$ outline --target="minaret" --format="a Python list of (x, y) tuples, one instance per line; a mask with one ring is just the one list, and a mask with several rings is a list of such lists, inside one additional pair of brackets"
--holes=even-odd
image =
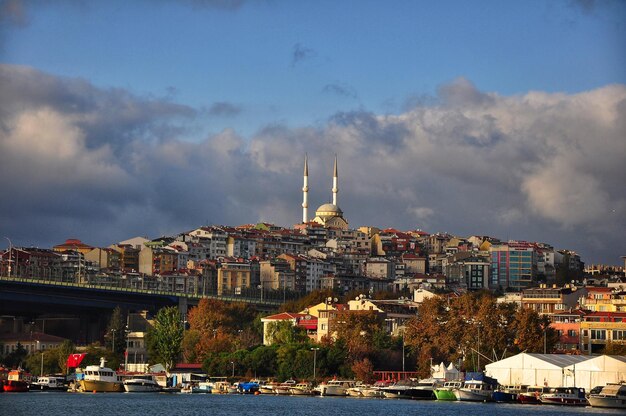
[(337, 206), (337, 202), (338, 184), (338, 178), (337, 159), (337, 155), (335, 154), (334, 168), (333, 177), (333, 186), (332, 190), (333, 196), (333, 205)]
[(302, 222), (307, 224), (308, 220), (308, 166), (307, 155), (305, 154), (304, 166), (303, 187), (302, 189), (303, 193), (303, 201), (302, 206), (303, 210), (302, 215)]

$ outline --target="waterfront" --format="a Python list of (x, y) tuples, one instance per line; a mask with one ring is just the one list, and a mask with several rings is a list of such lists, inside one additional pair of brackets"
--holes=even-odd
[(0, 406), (3, 414), (14, 416), (29, 415), (40, 415), (54, 416), (84, 414), (91, 416), (109, 416), (113, 415), (136, 416), (157, 416), (216, 415), (259, 416), (287, 415), (292, 416), (329, 415), (337, 416), (342, 415), (382, 416), (395, 415), (442, 415), (449, 416), (486, 415), (544, 415), (625, 414), (616, 409), (599, 409), (588, 407), (563, 407), (543, 405), (535, 406), (530, 405), (482, 403), (343, 398), (278, 396), (179, 394), (149, 393), (99, 393), (29, 392), (31, 393), (0, 393)]

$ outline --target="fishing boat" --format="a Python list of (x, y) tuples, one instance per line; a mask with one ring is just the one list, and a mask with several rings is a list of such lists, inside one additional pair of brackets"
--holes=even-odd
[(7, 378), (4, 382), (3, 389), (4, 392), (29, 392), (28, 375), (21, 369), (17, 369), (15, 370), (10, 370), (8, 374)]
[(237, 392), (241, 394), (254, 394), (259, 391), (260, 387), (258, 382), (254, 381), (249, 381), (251, 382), (244, 382), (238, 383), (237, 388)]
[(321, 396), (347, 396), (347, 389), (355, 386), (356, 382), (352, 380), (331, 380), (326, 383), (320, 384), (317, 388)]
[(100, 365), (93, 365), (85, 367), (84, 377), (80, 382), (80, 390), (84, 392), (120, 392), (124, 391), (122, 380), (120, 376), (113, 370), (105, 366), (106, 362), (105, 358), (103, 356), (100, 361)]
[(412, 379), (404, 379), (398, 381), (392, 385), (387, 387), (383, 389), (383, 394), (385, 398), (397, 398), (410, 399), (413, 393), (412, 390), (416, 386), (417, 382)]
[(588, 401), (592, 407), (607, 408), (626, 408), (626, 383), (610, 383), (605, 386), (602, 389), (599, 394), (589, 394)]
[(148, 374), (143, 375), (135, 375), (130, 378), (124, 380), (123, 385), (126, 392), (156, 392), (162, 389), (152, 375)]
[(211, 392), (213, 394), (229, 394), (229, 388), (231, 388), (231, 383), (228, 382), (223, 380), (219, 380), (221, 381), (215, 381), (213, 384)]
[(457, 398), (454, 392), (458, 389), (462, 387), (463, 382), (459, 380), (454, 381), (450, 381), (444, 382), (443, 386), (435, 389), (434, 393), (437, 400), (448, 401), (456, 401)]
[(36, 381), (32, 382), (30, 386), (30, 391), (65, 391), (68, 389), (68, 385), (64, 376), (43, 376), (37, 378)]
[(567, 405), (572, 406), (586, 406), (588, 402), (586, 397), (584, 388), (574, 387), (557, 387), (550, 392), (541, 395), (539, 399), (543, 404)]
[(280, 383), (272, 382), (267, 382), (259, 385), (259, 393), (262, 394), (275, 394), (274, 388), (275, 389), (279, 384)]
[(442, 380), (434, 378), (425, 379), (419, 380), (412, 391), (411, 399), (424, 400), (435, 400), (436, 398), (434, 391), (437, 388), (441, 387), (443, 384)]
[(484, 402), (493, 401), (492, 395), (498, 381), (479, 372), (468, 372), (466, 375), (465, 380), (462, 387), (454, 391), (457, 400), (462, 401), (477, 401)]

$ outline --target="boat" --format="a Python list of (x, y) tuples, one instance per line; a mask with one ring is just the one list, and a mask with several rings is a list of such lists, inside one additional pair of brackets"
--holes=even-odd
[(280, 383), (272, 382), (266, 382), (268, 383), (260, 384), (259, 387), (259, 393), (262, 394), (276, 394), (274, 390), (279, 384)]
[(605, 386), (602, 389), (598, 394), (589, 394), (588, 401), (592, 407), (605, 408), (626, 408), (626, 383), (610, 383)]
[(508, 386), (499, 386), (493, 393), (493, 400), (498, 403), (517, 403), (519, 394), (527, 390), (527, 386), (522, 386), (518, 385), (514, 386)]
[(126, 392), (154, 392), (161, 391), (161, 388), (157, 382), (151, 374), (147, 374), (145, 375), (135, 375), (131, 377), (133, 378), (128, 378), (123, 381), (123, 386)]
[(30, 391), (67, 391), (68, 385), (64, 376), (44, 376), (36, 378), (36, 381), (32, 382), (30, 386)]
[(526, 390), (519, 393), (518, 396), (518, 402), (524, 404), (541, 404), (540, 398), (542, 394), (548, 393), (554, 390), (550, 387), (544, 386), (529, 386)]
[(294, 386), (290, 388), (290, 393), (293, 395), (300, 395), (300, 396), (304, 395), (308, 396), (317, 394), (313, 388), (311, 383), (305, 382), (301, 382), (303, 383), (298, 383)]
[(574, 387), (557, 387), (550, 392), (542, 394), (539, 399), (542, 404), (568, 405), (573, 406), (586, 406), (588, 402), (586, 397), (584, 388)]
[(211, 392), (213, 394), (228, 394), (229, 392), (229, 388), (231, 388), (231, 383), (230, 383), (226, 381), (223, 380), (219, 381), (215, 381), (213, 384)]
[(29, 392), (28, 375), (24, 370), (18, 368), (18, 369), (9, 371), (7, 378), (4, 382), (3, 389), (4, 392)]
[(118, 374), (113, 370), (105, 366), (106, 362), (105, 358), (103, 356), (100, 361), (100, 365), (95, 365), (87, 366), (84, 371), (84, 378), (80, 382), (80, 390), (84, 392), (120, 392), (124, 391), (122, 380)]
[(425, 379), (419, 381), (412, 390), (411, 398), (419, 400), (435, 400), (436, 398), (434, 391), (437, 388), (442, 386), (443, 382), (439, 379), (433, 378)]
[(383, 389), (383, 394), (385, 398), (401, 398), (408, 399), (412, 397), (413, 391), (412, 391), (417, 384), (416, 380), (410, 379), (403, 379), (398, 381), (392, 385), (387, 387)]
[(454, 381), (450, 381), (444, 382), (443, 386), (435, 389), (434, 393), (437, 400), (448, 401), (456, 401), (457, 398), (454, 392), (458, 389), (462, 387), (463, 382), (459, 380)]
[(321, 396), (347, 396), (347, 389), (355, 386), (356, 382), (352, 380), (331, 380), (326, 383), (321, 384), (316, 388), (319, 392)]
[(480, 372), (467, 372), (463, 386), (455, 390), (454, 393), (458, 401), (477, 401), (484, 402), (493, 401), (492, 395), (498, 382), (492, 378), (487, 376)]
[(241, 394), (254, 394), (259, 391), (260, 386), (258, 382), (254, 381), (251, 381), (247, 382), (239, 382), (235, 391)]
[(391, 381), (387, 381), (379, 380), (374, 383), (374, 385), (366, 386), (361, 389), (361, 396), (369, 398), (384, 398), (384, 393), (383, 395), (384, 390), (383, 389), (391, 385), (392, 383)]
[(278, 395), (289, 395), (291, 394), (290, 389), (296, 385), (298, 383), (294, 380), (286, 380), (286, 381), (274, 387), (274, 393)]

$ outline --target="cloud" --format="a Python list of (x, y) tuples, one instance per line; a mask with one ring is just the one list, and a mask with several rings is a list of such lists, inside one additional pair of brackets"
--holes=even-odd
[(0, 175), (3, 179), (0, 203), (0, 230), (19, 244), (51, 245), (75, 236), (89, 243), (105, 245), (135, 235), (154, 236), (179, 232), (205, 223), (236, 224), (264, 220), (288, 226), (300, 220), (303, 153), (309, 153), (309, 198), (311, 211), (331, 198), (333, 154), (339, 155), (339, 203), (352, 227), (367, 225), (449, 232), (464, 236), (476, 234), (544, 242), (581, 252), (584, 260), (617, 263), (623, 254), (623, 231), (626, 227), (626, 200), (623, 189), (626, 124), (626, 86), (613, 85), (572, 95), (534, 91), (512, 97), (482, 92), (465, 79), (441, 86), (435, 99), (415, 101), (409, 109), (397, 115), (381, 115), (362, 111), (341, 113), (316, 126), (291, 127), (280, 124), (268, 125), (247, 139), (228, 129), (192, 142), (186, 138), (200, 112), (165, 98), (141, 97), (120, 89), (100, 89), (84, 80), (57, 77), (24, 67), (0, 65)]
[(349, 85), (341, 83), (332, 83), (324, 86), (322, 92), (333, 94), (344, 97), (356, 99), (358, 97), (357, 93), (355, 89)]
[(240, 107), (228, 102), (217, 102), (212, 104), (208, 111), (209, 114), (213, 116), (234, 116), (240, 114), (242, 110)]
[(26, 10), (26, 6), (22, 0), (0, 0), (0, 24), (9, 24), (21, 27), (28, 25), (29, 19)]
[(306, 47), (300, 43), (296, 43), (293, 47), (292, 51), (291, 64), (292, 68), (297, 64), (305, 60), (316, 56), (317, 54), (313, 49)]

